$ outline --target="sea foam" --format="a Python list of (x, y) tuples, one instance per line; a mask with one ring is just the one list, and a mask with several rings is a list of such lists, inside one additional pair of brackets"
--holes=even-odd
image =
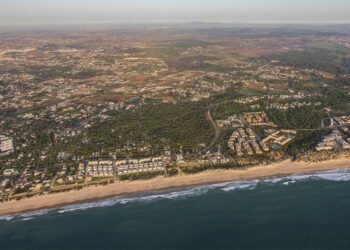
[(301, 174), (297, 174), (284, 177), (268, 179), (264, 180), (264, 182), (269, 183), (278, 183), (283, 182), (294, 183), (298, 181), (311, 180), (317, 180), (338, 181), (350, 181), (350, 168), (346, 169), (340, 169), (325, 171), (320, 172), (316, 172)]
[(202, 195), (207, 193), (212, 190), (216, 190), (228, 192), (243, 190), (252, 190), (261, 184), (273, 184), (290, 185), (298, 182), (312, 180), (341, 181), (350, 181), (350, 168), (348, 169), (341, 169), (326, 171), (292, 175), (288, 176), (257, 180), (235, 181), (216, 184), (203, 185), (182, 189), (148, 192), (130, 196), (118, 196), (111, 198), (98, 201), (82, 203), (83, 204), (69, 205), (53, 209), (47, 209), (31, 212), (13, 215), (14, 216), (4, 216), (0, 217), (0, 221), (9, 221), (14, 220), (25, 221), (30, 220), (39, 216), (51, 213), (55, 213), (62, 214), (77, 211), (81, 211), (94, 208), (109, 207), (117, 205), (124, 205), (130, 203), (137, 202), (141, 203), (158, 201), (159, 200), (166, 200), (183, 199), (190, 197)]

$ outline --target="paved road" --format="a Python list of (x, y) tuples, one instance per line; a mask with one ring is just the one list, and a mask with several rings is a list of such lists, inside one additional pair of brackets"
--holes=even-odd
[(315, 131), (320, 131), (324, 130), (335, 129), (343, 127), (343, 125), (338, 125), (334, 126), (324, 127), (313, 129), (293, 129), (299, 132)]
[(208, 120), (212, 125), (215, 130), (215, 136), (212, 140), (208, 147), (208, 149), (212, 149), (218, 142), (221, 134), (221, 130), (220, 128), (215, 121), (212, 116), (211, 111), (210, 109), (209, 109), (206, 114)]

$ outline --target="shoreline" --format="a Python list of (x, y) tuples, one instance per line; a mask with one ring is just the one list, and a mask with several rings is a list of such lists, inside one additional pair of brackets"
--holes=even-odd
[(158, 177), (149, 180), (121, 181), (104, 186), (97, 186), (89, 187), (79, 190), (75, 190), (67, 192), (38, 196), (24, 199), (17, 201), (11, 201), (0, 203), (0, 216), (8, 216), (17, 214), (45, 209), (59, 208), (64, 206), (88, 202), (105, 199), (122, 195), (179, 188), (185, 188), (200, 185), (206, 185), (234, 181), (258, 179), (273, 177), (287, 176), (293, 174), (298, 174), (346, 168), (350, 168), (350, 158), (342, 158), (317, 163), (299, 162), (294, 162), (290, 160), (286, 160), (282, 162), (266, 165), (255, 166), (244, 169), (222, 170), (212, 170), (196, 174), (188, 175), (180, 175), (173, 177)]

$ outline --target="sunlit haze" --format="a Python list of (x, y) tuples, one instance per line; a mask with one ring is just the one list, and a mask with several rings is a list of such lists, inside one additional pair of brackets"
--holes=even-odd
[(103, 23), (126, 22), (186, 22), (193, 21), (216, 22), (249, 23), (346, 23), (350, 21), (350, 1), (344, 0), (246, 0), (136, 0), (123, 1), (125, 0), (53, 0), (0, 0), (0, 24), (5, 25), (11, 25), (65, 23)]

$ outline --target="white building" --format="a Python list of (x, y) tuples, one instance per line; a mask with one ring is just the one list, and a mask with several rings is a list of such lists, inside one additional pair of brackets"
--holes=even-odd
[(11, 154), (14, 151), (14, 147), (12, 138), (4, 136), (5, 135), (0, 135), (0, 156), (3, 156)]
[(334, 130), (331, 134), (325, 137), (322, 142), (319, 143), (316, 148), (317, 151), (328, 151), (336, 149), (350, 149), (350, 144), (344, 140), (341, 134), (338, 130)]

